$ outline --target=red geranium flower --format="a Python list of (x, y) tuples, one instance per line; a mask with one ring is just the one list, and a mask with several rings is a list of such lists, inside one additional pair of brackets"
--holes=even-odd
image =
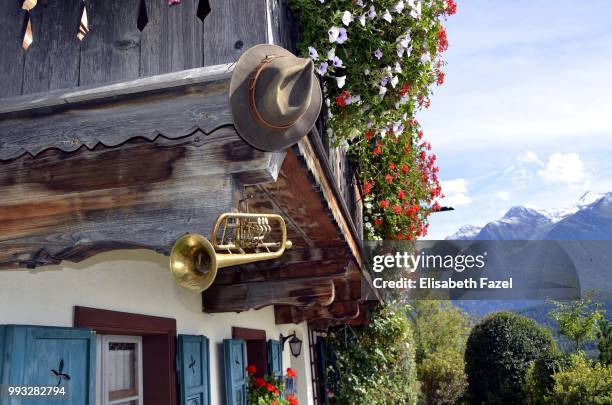
[(245, 370), (250, 374), (254, 374), (256, 371), (256, 366), (253, 364), (249, 365), (248, 365)]
[(267, 384), (265, 386), (268, 391), (273, 392), (276, 390), (277, 390), (275, 386), (269, 383), (265, 383)]
[(439, 32), (438, 33), (438, 47), (437, 45), (438, 52), (443, 52), (447, 50), (448, 48), (448, 42), (447, 35), (446, 31), (444, 27), (441, 27)]
[(369, 130), (364, 134), (364, 138), (369, 141), (370, 140), (372, 139), (375, 133), (374, 130)]
[(362, 186), (362, 192), (366, 195), (370, 193), (373, 188), (373, 182), (369, 181), (365, 181), (363, 185)]
[(403, 164), (401, 169), (404, 174), (407, 174), (409, 170), (409, 168), (407, 164)]
[(380, 218), (376, 218), (374, 221), (375, 226), (381, 226), (383, 224), (383, 220)]
[(389, 184), (391, 184), (393, 182), (394, 178), (391, 174), (387, 174), (385, 177), (385, 181)]
[(291, 368), (287, 368), (287, 376), (290, 377), (296, 377), (297, 375), (297, 373)]
[(396, 214), (401, 214), (402, 210), (401, 206), (400, 206), (397, 204), (395, 204), (393, 208), (393, 212)]
[(398, 199), (402, 200), (405, 199), (405, 192), (402, 190), (400, 190), (397, 195)]
[(380, 142), (374, 147), (373, 152), (373, 154), (376, 155), (380, 155), (382, 152), (382, 146)]
[(446, 14), (449, 15), (454, 15), (457, 11), (457, 5), (454, 0), (447, 0), (446, 3)]
[(384, 199), (379, 202), (380, 207), (384, 209), (388, 208), (390, 204), (390, 202), (388, 200)]
[(389, 165), (389, 169), (391, 170), (395, 170), (395, 165), (394, 163), (390, 163)]
[(285, 398), (289, 401), (289, 405), (299, 405), (298, 401), (295, 395), (294, 394), (290, 394)]

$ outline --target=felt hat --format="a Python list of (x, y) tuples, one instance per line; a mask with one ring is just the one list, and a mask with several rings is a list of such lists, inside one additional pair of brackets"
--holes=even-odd
[(231, 109), (235, 128), (240, 136), (253, 147), (266, 151), (281, 151), (294, 144), (309, 132), (315, 124), (321, 108), (322, 96), (318, 80), (314, 73), (314, 65), (312, 60), (299, 58), (283, 48), (275, 45), (262, 44), (254, 46), (243, 53), (233, 70), (229, 92)]

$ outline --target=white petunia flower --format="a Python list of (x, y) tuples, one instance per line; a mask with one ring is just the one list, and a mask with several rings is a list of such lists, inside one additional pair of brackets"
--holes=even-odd
[(335, 48), (332, 48), (328, 51), (327, 56), (327, 60), (332, 61), (333, 61), (336, 55), (335, 54)]
[(310, 58), (314, 60), (317, 60), (319, 56), (317, 51), (315, 48), (310, 46), (309, 48), (308, 46), (308, 50)]
[(335, 56), (332, 62), (334, 67), (338, 68), (342, 68), (344, 67), (342, 59), (341, 59), (337, 56)]
[(383, 55), (383, 54), (379, 47), (375, 52), (374, 55), (379, 61), (381, 59)]
[(365, 68), (364, 71), (364, 75), (368, 76), (370, 73), (370, 72), (369, 68)]
[(342, 15), (342, 21), (345, 26), (349, 26), (352, 21), (353, 23), (354, 18), (352, 14), (348, 11), (344, 11), (344, 12)]
[(387, 90), (388, 89), (384, 86), (380, 86), (379, 89), (379, 94), (381, 97), (382, 98), (386, 94)]
[(328, 30), (328, 34), (329, 42), (333, 43), (337, 41), (339, 34), (339, 28), (334, 26)]
[(373, 20), (377, 15), (376, 11), (373, 5), (372, 4), (368, 12), (368, 18), (371, 20)]
[(398, 62), (395, 63), (394, 71), (397, 73), (402, 73), (402, 69), (400, 63)]
[(365, 7), (365, 5), (362, 0), (357, 0), (355, 4), (360, 7), (363, 8)]
[(344, 28), (339, 28), (339, 34), (337, 39), (337, 43), (339, 44), (343, 44), (348, 39), (347, 30)]
[(399, 80), (398, 76), (393, 76), (393, 77), (390, 81), (391, 86), (394, 88), (396, 87), (399, 81)]
[(337, 84), (338, 88), (343, 88), (345, 84), (346, 80), (346, 76), (342, 76), (340, 77), (336, 77)]
[(400, 13), (403, 11), (405, 5), (403, 0), (401, 0), (393, 6), (392, 11), (399, 14)]
[(386, 8), (385, 11), (382, 16), (382, 20), (383, 19), (388, 22), (392, 22), (392, 17), (390, 13)]
[(321, 62), (316, 69), (318, 74), (322, 76), (326, 74), (328, 70), (328, 66), (329, 66), (327, 62)]
[(422, 1), (418, 0), (415, 5), (415, 0), (408, 0), (408, 3), (411, 9), (410, 13), (411, 17), (415, 18), (416, 19), (420, 19), (422, 14)]
[(365, 26), (366, 20), (366, 16), (367, 15), (363, 14), (358, 17), (358, 19), (359, 23), (363, 26)]

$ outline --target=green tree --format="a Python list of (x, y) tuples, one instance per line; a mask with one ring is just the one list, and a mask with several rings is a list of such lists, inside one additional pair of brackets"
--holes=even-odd
[(414, 359), (414, 347), (411, 327), (406, 315), (407, 308), (403, 305), (381, 305), (374, 310), (367, 325), (359, 327), (342, 327), (331, 329), (326, 340), (328, 347), (335, 355), (335, 363), (329, 371), (329, 378), (334, 381), (333, 397), (329, 403), (343, 405), (347, 404), (388, 405), (414, 404), (417, 398), (416, 366)]
[(510, 312), (498, 312), (489, 315), (473, 328), (468, 338), (465, 357), (470, 396), (474, 404), (522, 404), (526, 402), (528, 397), (525, 387), (526, 375), (534, 360), (549, 351), (558, 350), (550, 331), (527, 318)]
[(591, 341), (595, 339), (596, 329), (597, 324), (603, 317), (603, 312), (600, 308), (599, 304), (593, 302), (590, 296), (588, 295), (581, 299), (570, 301), (551, 301), (555, 307), (550, 311), (549, 316), (558, 323), (560, 334), (565, 336), (574, 342), (576, 351), (581, 350), (583, 343)]
[(546, 398), (547, 403), (557, 405), (607, 405), (612, 404), (612, 367), (599, 363), (595, 363), (585, 358), (584, 353), (580, 352), (572, 356), (571, 366), (564, 369), (554, 374), (554, 385), (552, 394)]
[(612, 365), (612, 322), (605, 319), (603, 319), (598, 322), (598, 329), (597, 333), (599, 354), (599, 361), (604, 364), (608, 365)]
[(422, 401), (428, 404), (453, 404), (464, 394), (467, 387), (467, 379), (463, 360), (466, 342), (471, 326), (471, 321), (465, 312), (448, 302), (428, 300), (413, 301), (412, 310), (409, 315), (413, 325), (416, 347), (416, 356), (418, 375), (421, 386)]

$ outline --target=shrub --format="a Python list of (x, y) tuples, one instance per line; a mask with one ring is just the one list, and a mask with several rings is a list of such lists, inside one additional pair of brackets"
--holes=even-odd
[(569, 356), (558, 350), (550, 350), (538, 357), (534, 362), (530, 368), (527, 376), (526, 389), (529, 399), (530, 404), (538, 405), (547, 403), (546, 399), (552, 392), (554, 381), (553, 375), (564, 368), (569, 366), (571, 362)]
[(341, 327), (330, 330), (326, 342), (336, 356), (335, 364), (330, 372), (330, 377), (335, 383), (330, 404), (348, 404), (387, 405), (414, 404), (417, 398), (416, 371), (411, 327), (405, 315), (406, 308), (382, 305), (372, 312), (369, 325), (358, 327)]
[(419, 380), (421, 384), (421, 392), (427, 405), (434, 405), (453, 404), (464, 395), (467, 387), (467, 378), (464, 371), (464, 363), (462, 353), (456, 351), (447, 350), (434, 353), (427, 356), (418, 367)]
[(607, 405), (612, 404), (612, 367), (598, 363), (594, 363), (586, 358), (582, 352), (572, 356), (572, 362), (571, 367), (566, 368), (554, 374), (554, 382), (553, 393), (547, 398), (547, 402), (551, 404), (566, 405)]
[(473, 328), (468, 338), (465, 357), (470, 396), (474, 403), (501, 404), (526, 403), (527, 397), (524, 387), (527, 373), (533, 361), (548, 351), (558, 350), (549, 330), (538, 325), (534, 321), (522, 316), (508, 312), (497, 312), (489, 315)]

